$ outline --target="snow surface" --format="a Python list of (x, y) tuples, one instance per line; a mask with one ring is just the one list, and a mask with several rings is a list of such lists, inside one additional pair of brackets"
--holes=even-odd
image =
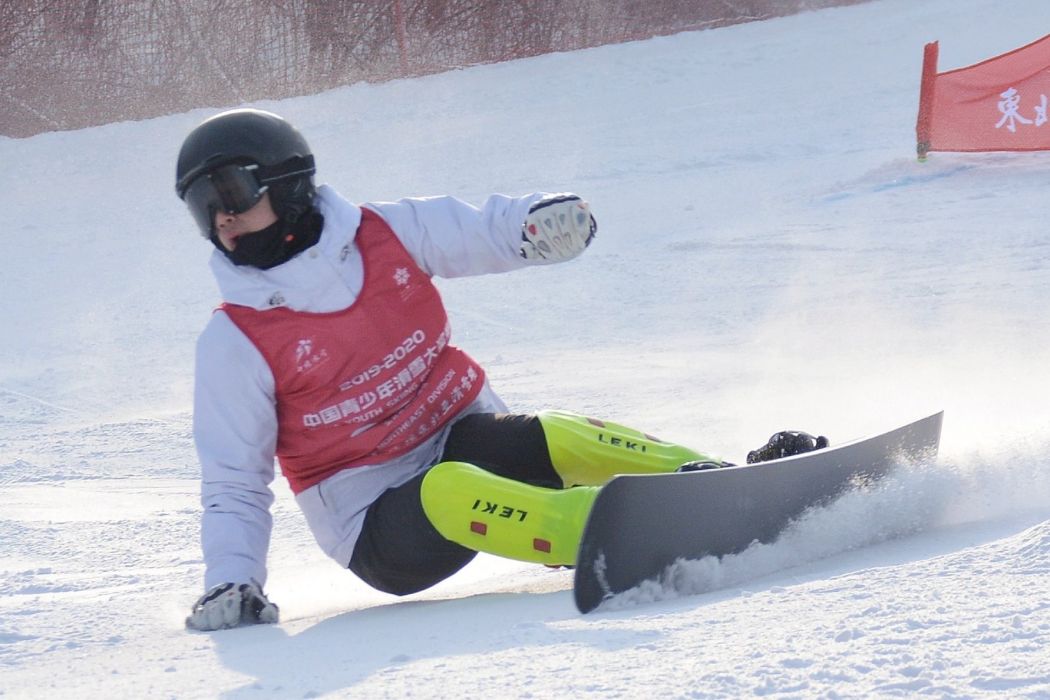
[(283, 113), (300, 126), (318, 153), (322, 178), (359, 202), (448, 192), (478, 203), (491, 191), (576, 190), (591, 200), (602, 230), (590, 253), (570, 265), (442, 283), (460, 343), (486, 364), (497, 387), (517, 410), (563, 407), (615, 420), (737, 460), (776, 430), (791, 427), (823, 432), (841, 443), (946, 408), (941, 460), (934, 466), (902, 470), (875, 488), (807, 515), (780, 541), (732, 557), (681, 564), (663, 585), (646, 585), (584, 618), (571, 604), (571, 574), (484, 557), (441, 586), (401, 600), (371, 591), (318, 552), (285, 486), (278, 484), (269, 594), (282, 607), (282, 624), (201, 635), (184, 632), (182, 620), (201, 588), (196, 468), (190, 428), (192, 345), (218, 297), (205, 262), (209, 252), (173, 193), (174, 158), (184, 133), (213, 110), (0, 142), (0, 208), (6, 217), (0, 352), (0, 695), (7, 697), (177, 698), (446, 697), (1050, 697), (1050, 263), (1050, 154), (934, 154), (922, 165), (912, 155), (922, 45), (939, 38), (942, 70), (964, 66), (1030, 42), (1050, 27), (1050, 5), (1043, 0), (878, 0), (869, 4), (327, 93), (260, 105)]

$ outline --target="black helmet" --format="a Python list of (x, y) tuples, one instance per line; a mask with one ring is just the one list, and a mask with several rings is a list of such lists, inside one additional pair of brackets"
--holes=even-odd
[(292, 225), (311, 209), (315, 192), (312, 181), (315, 170), (313, 156), (304, 138), (293, 126), (276, 114), (254, 109), (237, 109), (220, 113), (202, 122), (185, 139), (179, 152), (176, 174), (176, 192), (188, 205), (204, 236), (211, 239), (215, 213), (221, 209), (233, 213), (241, 213), (255, 204), (269, 190), (275, 213)]

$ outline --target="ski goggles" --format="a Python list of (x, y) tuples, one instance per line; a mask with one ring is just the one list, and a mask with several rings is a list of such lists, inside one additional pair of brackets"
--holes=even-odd
[(240, 214), (249, 210), (259, 202), (268, 189), (268, 185), (262, 183), (258, 174), (259, 166), (255, 164), (229, 164), (214, 169), (196, 178), (185, 191), (183, 198), (199, 228), (205, 237), (210, 237), (214, 223), (214, 218), (217, 213)]

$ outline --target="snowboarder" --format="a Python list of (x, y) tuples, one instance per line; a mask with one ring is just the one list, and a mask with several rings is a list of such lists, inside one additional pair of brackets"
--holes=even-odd
[(654, 473), (721, 464), (719, 460), (624, 427), (557, 410), (524, 416), (508, 413), (477, 361), (451, 343), (449, 320), (431, 277), (478, 275), (570, 260), (581, 254), (595, 238), (597, 225), (587, 203), (575, 194), (491, 195), (480, 210), (450, 196), (355, 205), (327, 186), (314, 187), (315, 160), (303, 136), (281, 116), (253, 109), (237, 109), (207, 119), (187, 135), (177, 159), (176, 189), (202, 233), (215, 247), (210, 264), (224, 299), (197, 340), (193, 431), (202, 470), (202, 544), (205, 566), (204, 595), (194, 604), (186, 627), (203, 631), (278, 620), (278, 609), (265, 595), (275, 456), (319, 545), (332, 558), (378, 590), (403, 595), (423, 590), (459, 571), (478, 551), (547, 564), (573, 564), (585, 517), (599, 487), (617, 473)]

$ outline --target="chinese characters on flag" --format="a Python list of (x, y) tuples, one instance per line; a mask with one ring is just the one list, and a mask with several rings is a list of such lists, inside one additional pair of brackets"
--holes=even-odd
[(938, 44), (934, 42), (926, 45), (925, 49), (917, 126), (917, 150), (921, 161), (928, 151), (1017, 151), (1050, 150), (1050, 127), (1047, 123), (1048, 96), (1050, 92), (1050, 34), (1030, 44), (971, 66), (941, 73), (937, 72)]

